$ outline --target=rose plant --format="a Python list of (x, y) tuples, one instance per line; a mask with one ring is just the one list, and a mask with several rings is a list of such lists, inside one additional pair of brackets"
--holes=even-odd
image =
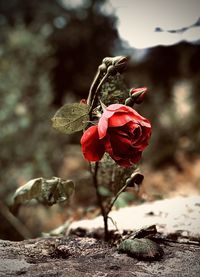
[(55, 115), (53, 119), (53, 126), (64, 133), (70, 134), (76, 131), (84, 130), (81, 139), (82, 152), (85, 158), (89, 163), (98, 202), (104, 222), (105, 239), (109, 239), (108, 224), (108, 215), (120, 194), (125, 191), (127, 187), (137, 187), (141, 184), (143, 177), (136, 169), (136, 165), (141, 159), (142, 153), (147, 146), (151, 135), (151, 122), (140, 114), (132, 107), (136, 104), (141, 104), (147, 92), (147, 87), (126, 89), (124, 85), (120, 89), (116, 87), (113, 92), (108, 85), (111, 81), (111, 87), (113, 87), (112, 79), (117, 83), (118, 76), (126, 70), (128, 59), (122, 56), (113, 57), (104, 58), (100, 66), (90, 88), (87, 100), (83, 100), (78, 104), (67, 104), (60, 109)]
[[(66, 104), (58, 110), (52, 119), (53, 123), (53, 127), (66, 134), (71, 134), (83, 130), (83, 134), (81, 140), (82, 151), (85, 159), (89, 161), (89, 165), (100, 211), (104, 221), (104, 228), (105, 240), (109, 239), (108, 221), (109, 217), (109, 213), (120, 195), (129, 187), (138, 188), (142, 182), (144, 177), (138, 171), (136, 164), (140, 161), (142, 153), (148, 145), (151, 134), (151, 125), (150, 121), (138, 113), (133, 107), (136, 104), (141, 104), (147, 92), (146, 87), (132, 89), (128, 90), (120, 78), (121, 74), (127, 67), (128, 58), (121, 56), (112, 58), (110, 57), (103, 59), (102, 64), (99, 66), (95, 77), (90, 88), (87, 100), (82, 100), (78, 103)], [(74, 184), (71, 180), (66, 181), (56, 177), (51, 179), (37, 178), (28, 183), (15, 194), (15, 202), (16, 210), (18, 210), (19, 205), (34, 198), (41, 200), (48, 205), (52, 205), (68, 199), (73, 192)]]

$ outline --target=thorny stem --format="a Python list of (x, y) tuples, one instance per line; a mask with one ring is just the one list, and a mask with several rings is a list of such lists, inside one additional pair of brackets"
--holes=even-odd
[(96, 161), (95, 164), (94, 172), (92, 172), (91, 165), (90, 163), (90, 169), (92, 173), (93, 179), (93, 184), (95, 188), (98, 204), (101, 210), (101, 213), (103, 217), (104, 223), (104, 237), (105, 241), (107, 241), (109, 240), (108, 223), (108, 214), (103, 204), (103, 200), (101, 194), (99, 192), (98, 181), (97, 176), (99, 165), (98, 161), (97, 163)]

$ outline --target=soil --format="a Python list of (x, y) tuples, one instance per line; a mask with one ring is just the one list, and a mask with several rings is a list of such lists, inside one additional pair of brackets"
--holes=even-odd
[(90, 277), (129, 277), (133, 276), (142, 277), (149, 276), (182, 277), (186, 276), (195, 277), (199, 276), (200, 270), (200, 245), (170, 242), (161, 245), (164, 251), (164, 255), (161, 260), (152, 262), (146, 261), (140, 261), (125, 254), (118, 253), (116, 246), (112, 246), (100, 240), (94, 238), (71, 236), (73, 235), (56, 238), (44, 238), (25, 240), (20, 242), (0, 241), (0, 276), (34, 276), (47, 277), (51, 276), (76, 277), (81, 277), (85, 276)]

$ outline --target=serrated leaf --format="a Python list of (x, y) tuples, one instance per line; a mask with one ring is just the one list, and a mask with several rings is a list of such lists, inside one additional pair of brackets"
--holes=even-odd
[(82, 130), (86, 127), (87, 123), (89, 120), (89, 106), (85, 104), (79, 103), (74, 103), (72, 104), (67, 104), (60, 108), (56, 113), (52, 119), (53, 125), (54, 128), (66, 134), (71, 134), (78, 131)]
[(75, 188), (73, 181), (69, 180), (64, 180), (60, 178), (54, 177), (51, 179), (47, 180), (43, 178), (38, 178), (31, 180), (27, 183), (21, 187), (17, 189), (14, 195), (13, 203), (13, 207), (12, 210), (16, 213), (21, 204), (23, 204), (28, 201), (35, 199), (44, 204), (50, 206), (56, 203), (59, 203), (68, 200), (73, 193)]

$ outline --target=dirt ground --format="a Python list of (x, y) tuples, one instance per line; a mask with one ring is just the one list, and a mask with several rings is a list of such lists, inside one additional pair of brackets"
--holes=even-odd
[(132, 277), (130, 276), (143, 277), (159, 276), (168, 277), (198, 277), (200, 270), (200, 248), (198, 245), (179, 243), (173, 243), (161, 244), (164, 250), (164, 257), (159, 261), (150, 262), (146, 261), (139, 261), (124, 254), (118, 253), (116, 247), (112, 247), (102, 241), (92, 238), (83, 238), (71, 236), (69, 237), (51, 238), (27, 240), (20, 242), (0, 241), (0, 277), (10, 276), (51, 277), (49, 276), (70, 277)]

